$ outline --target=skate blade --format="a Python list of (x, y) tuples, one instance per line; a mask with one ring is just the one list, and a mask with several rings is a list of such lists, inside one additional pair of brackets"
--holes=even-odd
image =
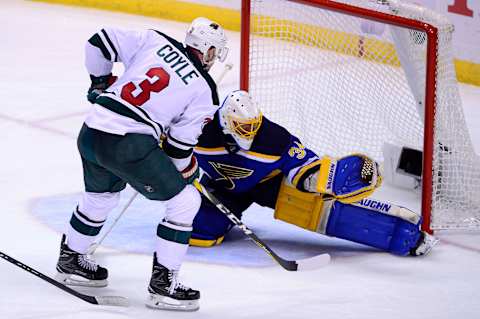
[(69, 286), (93, 287), (105, 287), (108, 285), (108, 281), (106, 279), (104, 280), (89, 280), (84, 278), (77, 275), (67, 274), (61, 273), (57, 273), (56, 277), (55, 275), (55, 280)]
[(176, 311), (196, 311), (200, 308), (198, 300), (179, 300), (164, 296), (154, 294), (150, 294), (146, 302), (146, 306), (149, 308)]
[(439, 240), (439, 239), (430, 235), (428, 235), (424, 244), (423, 242), (423, 246), (419, 247), (420, 251), (420, 256), (425, 256), (431, 253), (432, 250), (434, 246), (438, 244)]

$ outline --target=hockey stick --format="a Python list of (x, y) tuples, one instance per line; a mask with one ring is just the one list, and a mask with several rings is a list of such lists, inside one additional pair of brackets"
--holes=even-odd
[(233, 68), (233, 64), (232, 63), (228, 63), (224, 65), (224, 68), (222, 72), (215, 81), (215, 82), (218, 86), (222, 81), (226, 74)]
[(128, 201), (120, 213), (119, 213), (110, 226), (103, 234), (99, 240), (93, 243), (92, 244), (89, 248), (87, 252), (87, 254), (93, 254), (106, 237), (111, 231), (118, 221), (128, 208), (131, 204), (138, 194), (138, 192), (134, 190), (134, 193)]
[(255, 244), (267, 252), (280, 266), (289, 271), (308, 270), (316, 269), (327, 265), (330, 261), (330, 255), (325, 253), (317, 256), (300, 260), (287, 260), (280, 257), (264, 242), (259, 238), (238, 218), (196, 179), (193, 184), (198, 190), (228, 218), (237, 226), (251, 239), (255, 242)]
[(79, 298), (91, 304), (101, 305), (116, 306), (122, 306), (127, 307), (129, 304), (127, 298), (119, 296), (96, 296), (88, 295), (80, 293), (73, 289), (43, 274), (13, 258), (1, 252), (0, 253), (0, 257), (30, 273), (55, 286), (74, 296)]
[[(129, 199), (127, 203), (122, 210), (117, 216), (113, 222), (111, 223), (109, 228), (105, 231), (100, 239), (92, 244), (89, 248), (87, 252), (87, 254), (94, 254), (97, 248), (101, 245), (103, 241), (106, 237), (111, 231), (118, 221), (122, 216), (131, 204), (135, 198), (138, 194), (139, 193), (135, 190), (133, 196)], [(223, 80), (225, 76), (228, 72), (232, 70), (233, 66), (233, 63), (225, 63), (224, 68), (218, 77), (215, 81), (215, 82), (218, 86)]]

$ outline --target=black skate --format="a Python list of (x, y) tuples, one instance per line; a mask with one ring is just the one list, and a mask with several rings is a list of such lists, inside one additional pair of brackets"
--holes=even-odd
[(55, 278), (58, 281), (69, 285), (76, 286), (99, 287), (104, 287), (108, 285), (107, 276), (108, 278), (108, 272), (105, 268), (98, 266), (90, 256), (86, 254), (80, 254), (70, 249), (65, 242), (66, 238), (64, 234), (62, 237), (60, 252), (60, 256), (56, 268), (58, 273)]
[(167, 310), (188, 311), (195, 311), (199, 309), (200, 292), (192, 289), (181, 284), (177, 281), (178, 271), (168, 269), (157, 262), (156, 253), (154, 255), (152, 275), (148, 289), (149, 293), (149, 297), (146, 303), (147, 307)]

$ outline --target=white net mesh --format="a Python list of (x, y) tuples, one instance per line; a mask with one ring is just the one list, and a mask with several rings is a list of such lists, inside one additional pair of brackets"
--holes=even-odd
[[(319, 154), (339, 156), (354, 152), (366, 153), (382, 163), (382, 144), (387, 143), (423, 150), (423, 139), (426, 66), (426, 33), (394, 26), (290, 1), (278, 0), (251, 0), (249, 71), (249, 90), (261, 106), (266, 116), (283, 125)], [(368, 0), (344, 0), (336, 1), (426, 22), (439, 29), (434, 135), (432, 213), (432, 228), (480, 227), (480, 172), (477, 166), (478, 158), (473, 150), (464, 118), (453, 65), (451, 43), (452, 26), (441, 16), (426, 9), (393, 1), (383, 4)]]

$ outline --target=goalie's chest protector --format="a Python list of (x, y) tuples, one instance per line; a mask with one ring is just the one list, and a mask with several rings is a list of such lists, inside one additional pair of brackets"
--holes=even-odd
[[(280, 173), (283, 165), (283, 156), (290, 142), (290, 135), (286, 130), (264, 118), (261, 129), (259, 131), (252, 146), (251, 150), (247, 151), (241, 150), (234, 154), (230, 154), (225, 147), (225, 143), (224, 136), (218, 124), (218, 118), (216, 113), (214, 120), (206, 125), (200, 138), (197, 146), (194, 151), (199, 164), (203, 171), (218, 185), (233, 192), (244, 192), (249, 190), (259, 183), (266, 180)], [(270, 141), (268, 144), (262, 141)]]

